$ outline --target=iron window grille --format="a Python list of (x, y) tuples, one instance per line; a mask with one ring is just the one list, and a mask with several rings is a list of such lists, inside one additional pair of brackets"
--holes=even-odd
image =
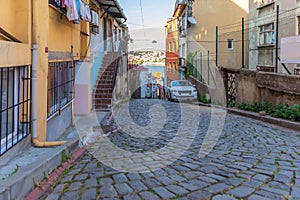
[(56, 62), (52, 63), (49, 63), (48, 89), (48, 106), (47, 104), (48, 112), (48, 118), (52, 116), (61, 111), (63, 107), (64, 107), (71, 102), (74, 98), (74, 83), (75, 71), (72, 62)]
[(0, 156), (7, 152), (10, 149), (28, 136), (31, 132), (31, 97), (31, 66), (22, 66), (20, 67), (12, 67), (0, 68), (0, 111), (1, 109), (0, 118)]

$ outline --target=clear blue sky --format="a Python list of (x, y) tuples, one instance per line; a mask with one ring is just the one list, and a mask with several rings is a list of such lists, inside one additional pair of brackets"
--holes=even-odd
[[(173, 9), (174, 11), (175, 1), (177, 0), (142, 0), (142, 4), (144, 17), (144, 22), (145, 28), (164, 28), (165, 24), (169, 17), (172, 17)], [(139, 29), (143, 28), (142, 27), (142, 22), (140, 6), (140, 0), (118, 0), (118, 1), (123, 9), (126, 16), (128, 17), (127, 24), (128, 25), (130, 30)]]

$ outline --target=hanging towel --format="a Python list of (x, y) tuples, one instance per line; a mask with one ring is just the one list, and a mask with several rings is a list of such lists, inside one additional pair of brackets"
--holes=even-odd
[(76, 0), (65, 0), (65, 4), (67, 7), (67, 17), (69, 21), (71, 21), (78, 20), (79, 18), (78, 12), (76, 4)]
[(91, 22), (91, 14), (90, 9), (88, 3), (87, 3), (82, 0), (80, 0), (80, 16), (82, 20), (86, 21)]

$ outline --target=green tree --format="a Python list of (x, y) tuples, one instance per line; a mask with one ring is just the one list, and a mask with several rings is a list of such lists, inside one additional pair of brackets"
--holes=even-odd
[(187, 56), (187, 63), (186, 61), (187, 66), (186, 75), (185, 73), (186, 78), (187, 78), (192, 75), (193, 75), (193, 72), (195, 67), (193, 63), (194, 63), (194, 60), (196, 53), (190, 52)]

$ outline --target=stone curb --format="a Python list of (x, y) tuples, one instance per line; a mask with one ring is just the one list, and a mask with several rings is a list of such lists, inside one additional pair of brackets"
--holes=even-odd
[(75, 162), (79, 160), (86, 151), (86, 149), (85, 148), (81, 148), (72, 154), (72, 159), (62, 164), (62, 165), (49, 175), (49, 178), (43, 180), (39, 187), (37, 187), (30, 192), (24, 199), (25, 200), (36, 200), (40, 199), (46, 195), (51, 189), (51, 187), (61, 176), (64, 171), (65, 170), (71, 167)]
[(289, 129), (297, 131), (300, 131), (300, 124), (299, 122), (295, 122), (279, 118), (275, 118), (270, 116), (263, 116), (258, 113), (247, 111), (237, 109), (233, 108), (227, 108), (228, 112), (229, 113), (243, 116), (254, 119), (259, 120), (265, 122), (283, 127)]
[[(68, 156), (78, 148), (79, 139), (74, 139), (61, 146), (58, 147), (49, 153), (45, 155), (43, 160), (39, 160), (25, 167), (20, 169), (17, 173), (12, 176), (5, 179), (6, 180), (1, 180), (0, 185), (0, 199), (2, 200), (21, 199), (31, 191), (35, 187), (35, 183), (42, 181), (45, 177), (45, 175), (49, 174), (54, 169), (61, 164), (62, 152), (65, 151)], [(42, 154), (42, 149), (41, 152)]]

